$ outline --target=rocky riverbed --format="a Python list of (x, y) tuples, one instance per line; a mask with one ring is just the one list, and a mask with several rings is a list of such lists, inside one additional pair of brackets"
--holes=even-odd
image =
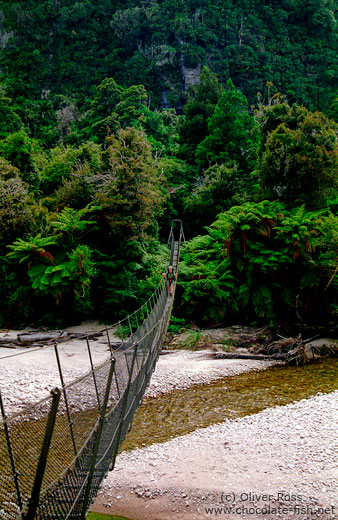
[(224, 422), (163, 443), (121, 454), (118, 458), (115, 470), (109, 474), (93, 507), (97, 511), (119, 514), (136, 520), (199, 520), (207, 518), (233, 518), (254, 519), (263, 518), (268, 520), (313, 519), (332, 520), (338, 518), (338, 391), (330, 394), (320, 395), (285, 406), (278, 406), (237, 420)]

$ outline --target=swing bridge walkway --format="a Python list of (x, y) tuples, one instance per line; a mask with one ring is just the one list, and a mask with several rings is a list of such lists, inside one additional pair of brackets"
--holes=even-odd
[[(54, 346), (60, 377), (60, 387), (51, 391), (49, 396), (10, 416), (6, 416), (4, 402), (0, 392), (0, 520), (84, 520), (103, 480), (109, 471), (113, 469), (118, 451), (131, 426), (134, 415), (141, 401), (158, 359), (169, 322), (174, 298), (168, 295), (168, 282), (163, 278), (150, 298), (138, 310), (113, 326), (105, 328), (109, 347), (108, 360), (95, 367), (91, 355), (90, 336), (83, 337), (87, 344), (92, 370), (65, 386), (57, 345)], [(181, 241), (185, 240), (181, 220), (173, 221), (168, 241), (168, 263), (177, 271)], [(111, 341), (114, 334), (122, 338), (118, 346)]]

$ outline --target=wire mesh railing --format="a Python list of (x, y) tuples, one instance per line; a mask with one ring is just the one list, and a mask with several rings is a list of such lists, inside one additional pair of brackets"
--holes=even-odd
[[(119, 320), (108, 326), (104, 326), (95, 330), (94, 335), (102, 334), (107, 335), (112, 333), (115, 331), (120, 335), (129, 335), (136, 331), (141, 323), (146, 319), (150, 311), (154, 306), (157, 294), (160, 292), (165, 284), (165, 281), (161, 278), (157, 286), (149, 298), (138, 308), (126, 317)], [(26, 349), (23, 351), (13, 353), (0, 356), (0, 360), (12, 358), (29, 354), (36, 351), (37, 352), (44, 348), (44, 349), (53, 348), (54, 344), (50, 343), (42, 346)], [(75, 341), (86, 340), (88, 336), (87, 331), (82, 334), (77, 334)], [(70, 342), (74, 342), (74, 338), (62, 339), (62, 344), (66, 344)]]
[[(16, 414), (6, 417), (3, 399), (0, 392), (1, 417), (0, 424), (0, 520), (40, 520), (84, 519), (102, 481), (109, 469), (113, 469), (117, 453), (130, 427), (135, 412), (141, 401), (159, 355), (170, 318), (174, 298), (169, 298), (167, 281), (163, 279), (149, 300), (142, 306), (144, 313), (136, 328), (132, 325), (130, 316), (117, 324), (120, 340), (118, 347), (111, 342), (114, 328), (105, 328), (109, 347), (109, 358), (95, 367), (91, 354), (91, 339), (86, 337), (91, 369), (69, 384), (65, 384), (58, 346), (54, 346), (61, 384), (51, 392), (49, 396), (28, 406)], [(178, 238), (172, 230), (169, 243), (170, 249), (169, 265), (177, 267), (182, 228)], [(128, 324), (129, 329), (127, 335), (123, 328)]]

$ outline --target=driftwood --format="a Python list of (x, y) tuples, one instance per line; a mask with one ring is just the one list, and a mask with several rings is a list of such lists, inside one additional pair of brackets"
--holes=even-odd
[(6, 348), (27, 347), (41, 346), (56, 343), (64, 342), (75, 339), (81, 340), (81, 339), (85, 340), (87, 338), (92, 340), (96, 340), (104, 334), (101, 332), (77, 333), (70, 333), (63, 330), (58, 331), (40, 332), (35, 331), (18, 334), (16, 338), (10, 337), (0, 337), (0, 347)]
[[(271, 354), (267, 355), (261, 354), (254, 354), (246, 353), (248, 354), (241, 353), (231, 352), (215, 352), (212, 356), (216, 359), (239, 359), (262, 360), (272, 360), (285, 361), (292, 362), (293, 358), (299, 355), (298, 349), (294, 349), (287, 353)], [(311, 354), (307, 359), (310, 360), (315, 356)]]
[(221, 345), (217, 345), (217, 351), (211, 355), (217, 359), (241, 359), (264, 360), (284, 361), (290, 364), (304, 364), (308, 363), (322, 355), (329, 355), (334, 357), (338, 357), (338, 346), (324, 342), (320, 345), (312, 345), (309, 340), (303, 340), (300, 334), (295, 338), (285, 338), (271, 343), (265, 346), (254, 347), (244, 352), (240, 351), (224, 352)]
[(162, 356), (167, 355), (174, 354), (178, 351), (173, 350), (169, 350), (163, 349), (160, 351), (160, 355)]
[(58, 341), (70, 337), (69, 333), (65, 331), (53, 331), (45, 333), (23, 333), (17, 335), (17, 340), (19, 344), (35, 343), (46, 342), (52, 340)]
[(266, 360), (271, 359), (271, 356), (262, 354), (253, 354), (247, 353), (233, 352), (224, 352), (218, 351), (213, 354), (214, 359), (243, 359), (262, 360)]
[(122, 344), (122, 341), (113, 341), (115, 342), (110, 342), (110, 346), (112, 350), (116, 350), (120, 348)]
[(12, 341), (12, 338), (8, 337), (0, 337), (0, 347), (3, 344), (12, 343), (13, 339)]
[(303, 340), (300, 333), (297, 337), (282, 338), (282, 339), (273, 342), (266, 347), (264, 353), (267, 353), (270, 358), (276, 360), (282, 360), (292, 364), (305, 364), (311, 361), (315, 358), (315, 352), (311, 344)]

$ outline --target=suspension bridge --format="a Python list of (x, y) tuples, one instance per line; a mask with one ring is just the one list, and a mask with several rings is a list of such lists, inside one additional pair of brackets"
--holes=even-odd
[[(109, 358), (101, 364), (95, 367), (92, 361), (89, 335), (83, 338), (87, 344), (92, 370), (65, 386), (57, 345), (54, 346), (60, 377), (60, 387), (56, 388), (45, 398), (10, 416), (6, 416), (4, 402), (0, 392), (0, 520), (84, 520), (102, 482), (109, 470), (113, 470), (117, 453), (132, 423), (133, 417), (141, 401), (158, 359), (169, 322), (174, 298), (168, 295), (168, 280), (162, 279), (152, 296), (135, 312), (113, 326), (105, 328), (109, 347)], [(168, 241), (168, 265), (172, 265), (177, 273), (181, 241), (185, 240), (181, 221), (173, 221)], [(116, 333), (122, 338), (117, 349), (111, 340), (112, 335)]]

